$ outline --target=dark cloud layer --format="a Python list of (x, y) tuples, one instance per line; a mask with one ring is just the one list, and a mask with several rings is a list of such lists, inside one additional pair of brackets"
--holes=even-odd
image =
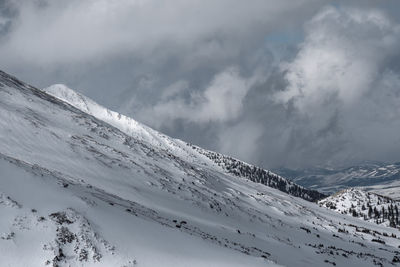
[(45, 87), (54, 83), (64, 83), (103, 104), (133, 117), (172, 136), (267, 167), (299, 167), (321, 165), (329, 166), (353, 164), (365, 160), (398, 161), (400, 157), (400, 48), (399, 3), (395, 1), (336, 1), (328, 2), (308, 0), (297, 1), (269, 0), (242, 1), (222, 0), (183, 1), (164, 2), (153, 0), (96, 0), (48, 1), (8, 0), (0, 3), (0, 67), (40, 87)]

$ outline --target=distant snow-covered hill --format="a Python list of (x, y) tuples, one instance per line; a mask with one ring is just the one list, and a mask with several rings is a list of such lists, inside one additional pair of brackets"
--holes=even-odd
[(389, 190), (387, 192), (381, 191), (380, 194), (387, 194), (395, 198), (400, 197), (400, 188), (398, 182), (400, 179), (400, 162), (391, 164), (383, 163), (371, 163), (340, 169), (314, 168), (294, 170), (282, 168), (283, 169), (273, 170), (280, 175), (287, 178), (300, 185), (310, 188), (315, 189), (327, 194), (332, 194), (344, 189), (352, 187), (364, 187), (373, 190), (396, 188), (397, 193)]
[(132, 119), (106, 109), (63, 86), (56, 86), (46, 89), (50, 94), (32, 87), (5, 73), (0, 71), (0, 261), (2, 266), (331, 266), (380, 266), (399, 265), (398, 247), (400, 243), (397, 229), (366, 221), (321, 207), (313, 201), (323, 197), (319, 193), (296, 185), (273, 173), (217, 153), (205, 150), (168, 137), (136, 122)]
[(375, 193), (366, 191), (359, 189), (352, 188), (343, 190), (325, 199), (318, 201), (320, 205), (338, 212), (362, 219), (363, 220), (372, 222), (395, 228), (399, 228), (400, 221), (399, 217), (400, 201), (397, 201), (385, 196), (379, 195)]

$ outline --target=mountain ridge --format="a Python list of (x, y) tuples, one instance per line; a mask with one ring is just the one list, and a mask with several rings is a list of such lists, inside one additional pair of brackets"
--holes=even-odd
[(68, 103), (82, 111), (99, 119), (117, 128), (127, 134), (142, 141), (148, 142), (152, 145), (161, 146), (168, 150), (172, 148), (177, 150), (177, 146), (171, 145), (175, 142), (179, 143), (178, 149), (185, 150), (186, 146), (190, 149), (192, 149), (207, 157), (218, 165), (223, 167), (226, 171), (239, 177), (245, 177), (253, 181), (275, 188), (279, 190), (310, 201), (317, 201), (328, 196), (315, 191), (306, 189), (276, 174), (269, 171), (228, 156), (196, 146), (190, 144), (178, 139), (173, 139), (162, 134), (142, 124), (131, 118), (101, 106), (91, 99), (83, 95), (76, 92), (65, 85), (56, 84), (42, 90), (59, 99)]

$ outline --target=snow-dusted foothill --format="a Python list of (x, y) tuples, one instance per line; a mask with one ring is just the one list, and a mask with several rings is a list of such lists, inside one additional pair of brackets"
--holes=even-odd
[(320, 205), (338, 212), (362, 219), (363, 220), (368, 221), (387, 226), (400, 229), (399, 224), (400, 223), (399, 214), (400, 202), (392, 199), (388, 197), (369, 192), (356, 188), (343, 190), (323, 200), (319, 201)]

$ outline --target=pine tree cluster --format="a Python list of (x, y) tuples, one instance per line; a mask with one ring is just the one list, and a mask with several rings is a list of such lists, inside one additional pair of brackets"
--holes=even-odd
[(311, 190), (298, 185), (282, 177), (271, 172), (255, 166), (245, 163), (234, 158), (210, 151), (205, 150), (195, 146), (191, 146), (199, 152), (204, 155), (223, 168), (229, 173), (239, 177), (243, 177), (248, 179), (254, 182), (263, 184), (294, 196), (302, 198), (308, 201), (315, 202), (326, 197), (327, 196), (315, 190)]
[(397, 204), (389, 203), (391, 204), (383, 205), (381, 203), (380, 207), (375, 206), (370, 204), (371, 203), (367, 203), (368, 213), (363, 213), (359, 212), (358, 213), (354, 207), (350, 208), (348, 212), (354, 216), (355, 217), (362, 217), (366, 220), (370, 220), (373, 219), (376, 224), (380, 224), (385, 222), (389, 222), (389, 226), (396, 228), (399, 226), (399, 212)]

